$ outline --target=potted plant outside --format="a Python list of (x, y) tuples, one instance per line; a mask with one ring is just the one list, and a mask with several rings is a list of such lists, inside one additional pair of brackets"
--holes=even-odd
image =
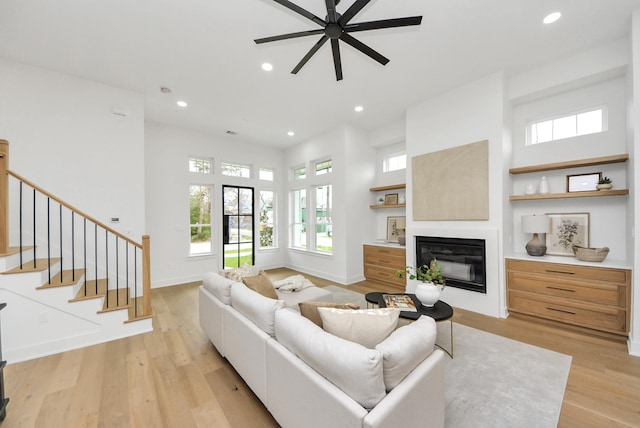
[(415, 290), (415, 295), (425, 307), (432, 307), (439, 300), (440, 294), (445, 285), (445, 280), (443, 276), (443, 269), (439, 266), (438, 261), (434, 258), (428, 266), (427, 264), (417, 267), (409, 266), (405, 266), (404, 271), (397, 271), (395, 275), (399, 278), (409, 277), (407, 279), (420, 281)]
[(597, 186), (596, 184), (596, 189), (599, 190), (608, 190), (612, 188), (612, 184), (611, 179), (606, 176), (605, 176), (599, 180)]

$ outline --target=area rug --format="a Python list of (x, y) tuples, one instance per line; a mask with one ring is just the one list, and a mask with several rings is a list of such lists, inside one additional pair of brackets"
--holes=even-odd
[[(446, 358), (445, 377), (446, 427), (457, 428), (474, 427), (508, 428), (529, 427), (544, 428), (557, 426), (572, 357), (454, 323), (454, 359)], [(332, 293), (336, 302), (355, 302), (366, 308), (366, 302), (362, 294), (334, 286), (324, 287)], [(438, 343), (449, 350), (450, 344), (450, 327), (448, 322), (440, 322), (438, 326)]]

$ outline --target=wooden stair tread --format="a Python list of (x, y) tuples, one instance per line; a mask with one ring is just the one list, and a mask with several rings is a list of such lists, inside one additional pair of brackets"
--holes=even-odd
[(76, 295), (73, 299), (69, 300), (69, 302), (72, 302), (85, 300), (99, 298), (105, 296), (107, 287), (107, 280), (103, 278), (97, 280), (97, 291), (96, 288), (96, 280), (87, 280), (85, 285), (81, 286)]
[(2, 273), (5, 274), (15, 274), (26, 273), (41, 272), (45, 270), (49, 267), (49, 261), (51, 266), (53, 266), (61, 260), (58, 258), (52, 258), (50, 259), (44, 258), (42, 259), (36, 259), (35, 267), (33, 261), (33, 260), (23, 263), (22, 268), (19, 266), (15, 268)]
[(130, 305), (128, 301), (128, 295), (129, 290), (126, 288), (116, 290), (114, 289), (108, 291), (108, 292), (104, 297), (103, 303), (103, 307), (98, 313), (110, 312), (115, 310), (128, 309)]
[(125, 323), (128, 323), (151, 318), (154, 316), (152, 314), (148, 315), (144, 315), (144, 300), (142, 296), (137, 298), (130, 298), (131, 303), (128, 309), (128, 320), (125, 321)]
[(76, 270), (68, 269), (60, 272), (53, 277), (51, 279), (50, 283), (46, 283), (36, 288), (37, 290), (43, 289), (59, 287), (74, 285), (83, 278), (84, 274), (84, 269), (74, 269)]
[[(18, 246), (16, 247), (9, 247), (6, 253), (0, 253), (0, 257), (5, 257), (20, 253), (20, 247)], [(34, 248), (33, 246), (23, 246), (21, 251), (27, 251)]]

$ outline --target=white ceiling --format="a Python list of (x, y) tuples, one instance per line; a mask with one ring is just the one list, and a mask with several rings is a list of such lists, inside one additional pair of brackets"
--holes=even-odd
[[(238, 132), (236, 138), (284, 148), (347, 122), (368, 130), (403, 117), (405, 108), (431, 96), (502, 69), (510, 75), (625, 36), (629, 32), (632, 11), (640, 8), (640, 0), (372, 0), (351, 22), (423, 15), (422, 26), (360, 32), (351, 34), (391, 60), (385, 67), (341, 42), (344, 81), (336, 82), (329, 42), (295, 76), (289, 72), (321, 36), (256, 45), (252, 39), (318, 28), (315, 24), (271, 0), (0, 0), (0, 56), (143, 93), (146, 119), (202, 131), (212, 135), (223, 135), (228, 129)], [(326, 13), (324, 0), (291, 0), (323, 19)], [(563, 12), (560, 22), (543, 26), (542, 17), (555, 10)], [(342, 0), (337, 9), (343, 13), (355, 0)], [(275, 66), (269, 74), (260, 68), (266, 60)], [(180, 98), (190, 103), (184, 110), (174, 104)], [(174, 91), (167, 96), (158, 89), (165, 85)], [(361, 114), (353, 111), (358, 103), (366, 108)], [(295, 137), (286, 136), (288, 130), (296, 131)]]

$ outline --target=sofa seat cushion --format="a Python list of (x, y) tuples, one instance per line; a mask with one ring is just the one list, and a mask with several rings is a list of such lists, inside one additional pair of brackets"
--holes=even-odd
[(273, 299), (278, 299), (278, 295), (276, 293), (272, 283), (270, 279), (264, 271), (260, 271), (257, 276), (246, 276), (242, 278), (242, 282), (249, 288), (266, 297)]
[(273, 337), (275, 336), (274, 323), (275, 312), (284, 307), (284, 302), (281, 300), (270, 299), (250, 289), (243, 284), (234, 281), (231, 287), (231, 298), (232, 306), (242, 314), (258, 326), (263, 331)]
[(224, 304), (228, 305), (231, 304), (231, 286), (234, 282), (234, 280), (224, 277), (215, 273), (206, 273), (203, 278), (203, 287), (216, 297), (219, 300)]
[(333, 302), (333, 295), (328, 291), (322, 288), (313, 286), (296, 292), (283, 292), (276, 290), (279, 299), (284, 301), (286, 306), (298, 311), (299, 310), (298, 306), (300, 302), (309, 301), (318, 301)]
[(386, 308), (355, 310), (328, 308), (317, 308), (323, 323), (323, 329), (332, 334), (347, 340), (358, 343), (368, 348), (373, 349), (379, 343), (389, 336), (397, 328), (400, 310), (396, 308)]
[(430, 317), (423, 316), (414, 322), (399, 328), (393, 332), (384, 340), (375, 346), (375, 349), (382, 352), (384, 361), (383, 372), (386, 390), (389, 391), (396, 387), (412, 370), (433, 352), (435, 344), (437, 332), (436, 322)]
[[(366, 409), (372, 409), (386, 394), (384, 383), (382, 352), (366, 348), (356, 343), (345, 340), (326, 332), (311, 321), (290, 309), (276, 311), (275, 317), (276, 321), (275, 328), (277, 340), (299, 358), (339, 388)], [(286, 372), (281, 375), (286, 376)]]

